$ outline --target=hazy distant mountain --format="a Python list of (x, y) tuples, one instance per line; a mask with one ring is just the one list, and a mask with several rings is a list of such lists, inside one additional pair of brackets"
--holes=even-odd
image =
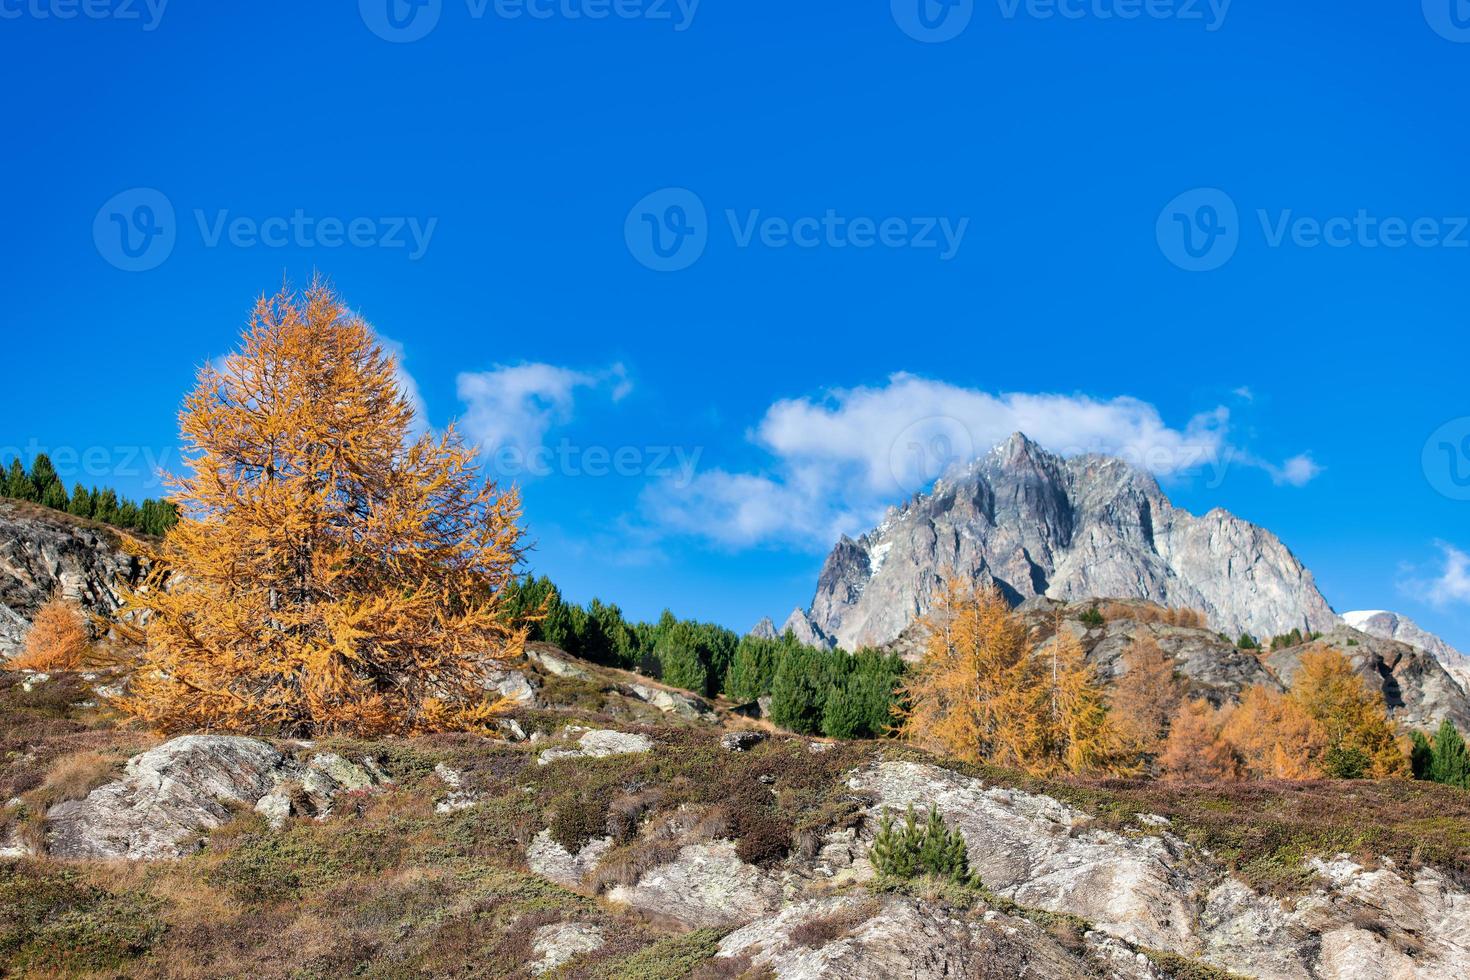
[(1390, 611), (1376, 610), (1362, 610), (1344, 613), (1342, 617), (1349, 625), (1362, 632), (1379, 637), (1398, 641), (1431, 653), (1460, 686), (1470, 693), (1470, 658), (1453, 647), (1436, 635), (1424, 630), (1413, 621)]
[(1292, 630), (1325, 631), (1340, 623), (1308, 571), (1274, 534), (1217, 508), (1200, 517), (1173, 506), (1152, 476), (1116, 458), (1092, 454), (1064, 460), (1017, 433), (985, 456), (891, 511), (878, 527), (855, 540), (844, 536), (826, 559), (809, 613), (801, 616), (812, 635), (848, 648), (889, 642), (924, 611), (947, 569), (995, 585), (1015, 603), (1036, 595), (1068, 600), (1092, 597), (1138, 598), (1173, 607), (1192, 607), (1205, 613), (1212, 627), (1233, 636), (1245, 630), (1261, 638)]

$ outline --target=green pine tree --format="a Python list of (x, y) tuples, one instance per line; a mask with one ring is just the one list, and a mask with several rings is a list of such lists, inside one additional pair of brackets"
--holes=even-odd
[(62, 483), (57, 479), (53, 478), (42, 490), (40, 496), (40, 502), (45, 506), (52, 509), (63, 511), (68, 509), (69, 499)]
[(70, 497), (67, 509), (70, 514), (83, 518), (90, 518), (92, 514), (92, 496), (81, 483), (76, 483)]
[(1433, 759), (1433, 748), (1427, 736), (1422, 731), (1414, 731), (1411, 735), (1411, 744), (1410, 759), (1412, 772), (1415, 779), (1420, 780), (1429, 780)]
[(31, 481), (36, 493), (35, 499), (43, 500), (46, 492), (51, 485), (59, 482), (59, 477), (49, 456), (44, 453), (38, 453), (32, 463), (30, 474)]
[(6, 476), (4, 491), (4, 495), (18, 500), (35, 501), (40, 497), (35, 487), (20, 460), (16, 457), (11, 463)]
[(793, 651), (783, 659), (772, 682), (771, 701), (771, 720), (777, 725), (800, 734), (815, 734), (820, 730), (828, 684), (823, 676), (821, 652), (803, 647)]
[(695, 629), (688, 623), (677, 623), (662, 633), (656, 642), (653, 656), (658, 666), (660, 678), (665, 684), (701, 693), (705, 692), (708, 684), (708, 668), (701, 656), (699, 640)]
[(1470, 788), (1470, 754), (1463, 739), (1449, 719), (1445, 719), (1435, 735), (1433, 747), (1433, 755), (1429, 778), (1437, 783), (1464, 788)]

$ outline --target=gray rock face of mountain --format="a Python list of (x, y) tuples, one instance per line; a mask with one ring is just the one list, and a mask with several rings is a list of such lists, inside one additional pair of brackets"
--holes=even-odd
[(36, 612), (56, 591), (93, 614), (110, 615), (121, 606), (120, 588), (136, 582), (141, 574), (141, 561), (123, 551), (119, 538), (114, 534), (35, 507), (0, 500), (0, 660), (20, 652)]
[(1290, 686), (1305, 652), (1331, 649), (1343, 653), (1362, 677), (1372, 686), (1381, 691), (1389, 711), (1395, 720), (1413, 728), (1432, 729), (1447, 717), (1462, 731), (1470, 726), (1470, 698), (1430, 653), (1404, 643), (1375, 637), (1343, 625), (1315, 641), (1269, 653), (1265, 659), (1267, 665), (1285, 686)]
[(774, 622), (768, 617), (764, 617), (749, 631), (748, 635), (757, 639), (778, 639), (779, 637)]
[(823, 566), (809, 616), (812, 632), (846, 648), (889, 643), (924, 612), (947, 571), (996, 587), (1014, 603), (1039, 595), (1060, 599), (1108, 597), (1145, 599), (1164, 606), (1195, 608), (1206, 614), (1212, 628), (1234, 634), (1243, 631), (1266, 637), (1296, 629), (1326, 631), (1339, 623), (1310, 574), (1274, 534), (1219, 509), (1197, 517), (1172, 505), (1152, 477), (1115, 458), (1093, 455), (1065, 459), (1047, 452), (1019, 433), (964, 470), (952, 474), (890, 513), (878, 527), (856, 540), (843, 537)]
[(809, 646), (830, 647), (834, 645), (833, 639), (826, 634), (806, 612), (800, 609), (794, 609), (777, 635), (783, 635), (788, 631), (792, 632), (798, 641)]
[(1425, 630), (1412, 620), (1389, 611), (1373, 610), (1344, 613), (1342, 618), (1348, 625), (1361, 632), (1372, 636), (1404, 643), (1431, 654), (1465, 691), (1470, 694), (1470, 657), (1456, 649), (1436, 635)]

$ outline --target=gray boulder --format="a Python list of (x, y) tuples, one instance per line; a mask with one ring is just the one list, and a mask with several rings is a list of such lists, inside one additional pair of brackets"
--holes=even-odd
[(564, 734), (577, 737), (574, 748), (549, 748), (542, 751), (538, 757), (538, 764), (545, 765), (556, 760), (581, 757), (600, 758), (613, 755), (646, 753), (652, 750), (654, 743), (647, 736), (610, 730), (591, 730), (569, 727)]
[[(1042, 977), (1066, 980), (1097, 976), (1098, 972), (1026, 920), (995, 914), (971, 915), (908, 896), (842, 895), (799, 903), (736, 930), (721, 940), (716, 957), (726, 960), (740, 958), (780, 980), (820, 980), (837, 976), (852, 980), (887, 980), (901, 976), (910, 980), (948, 980), (959, 977)], [(1109, 976), (1128, 975), (1110, 971)]]
[(703, 699), (687, 693), (667, 689), (636, 681), (627, 686), (628, 693), (637, 698), (668, 714), (694, 721), (715, 721), (717, 716), (711, 705)]
[(634, 885), (617, 885), (607, 892), (608, 899), (659, 913), (691, 927), (726, 926), (748, 921), (781, 907), (782, 890), (779, 880), (740, 860), (733, 843), (719, 840), (683, 846), (674, 861), (658, 865), (644, 872)]
[(262, 740), (233, 736), (193, 735), (176, 738), (129, 760), (123, 778), (95, 789), (84, 798), (55, 804), (45, 816), (47, 851), (55, 857), (154, 859), (180, 856), (198, 848), (202, 832), (221, 826), (242, 809), (257, 809), (277, 828), (295, 811), (299, 800), (318, 818), (330, 813), (332, 802), (343, 791), (366, 790), (385, 782), (387, 776), (370, 763), (360, 766), (333, 754), (317, 754), (304, 764)]
[(542, 926), (535, 931), (532, 942), (532, 952), (537, 958), (530, 966), (531, 972), (536, 975), (547, 974), (581, 955), (595, 951), (606, 945), (602, 927), (584, 923), (564, 922)]

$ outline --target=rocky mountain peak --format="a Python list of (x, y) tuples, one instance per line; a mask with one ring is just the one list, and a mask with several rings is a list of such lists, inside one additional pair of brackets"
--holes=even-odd
[(1018, 432), (967, 467), (953, 471), (926, 493), (916, 495), (859, 539), (841, 538), (823, 565), (808, 618), (813, 632), (845, 647), (890, 643), (922, 613), (945, 575), (954, 573), (997, 588), (1015, 604), (1037, 595), (1067, 600), (1100, 597), (1133, 598), (1203, 611), (1215, 630), (1269, 636), (1293, 629), (1326, 630), (1339, 622), (1308, 572), (1274, 534), (1217, 508), (1200, 518), (1172, 505), (1153, 476), (1118, 458), (1095, 454), (1062, 458)]

